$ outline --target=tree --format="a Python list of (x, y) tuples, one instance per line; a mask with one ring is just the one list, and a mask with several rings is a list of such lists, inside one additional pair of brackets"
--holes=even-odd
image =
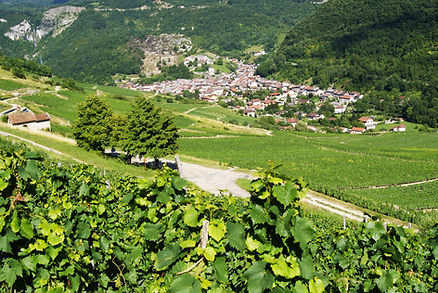
[(138, 97), (134, 103), (131, 111), (128, 115), (127, 130), (121, 143), (122, 149), (130, 155), (136, 155), (153, 157), (155, 160), (155, 164), (157, 167), (159, 158), (175, 153), (178, 147), (177, 140), (179, 136), (178, 131), (174, 123), (174, 119), (168, 115), (161, 112), (161, 110), (153, 105), (150, 100), (144, 97)]
[(87, 97), (86, 100), (78, 105), (78, 119), (73, 126), (73, 134), (76, 140), (77, 145), (88, 150), (94, 150), (103, 151), (104, 147), (109, 143), (111, 129), (109, 124), (113, 114), (111, 109), (104, 99), (97, 96), (93, 95)]
[(127, 117), (124, 115), (118, 114), (114, 114), (111, 119), (110, 121), (111, 125), (110, 124), (111, 134), (111, 141), (110, 145), (111, 147), (115, 147), (119, 146), (119, 145), (123, 139), (124, 134), (126, 133), (127, 121)]

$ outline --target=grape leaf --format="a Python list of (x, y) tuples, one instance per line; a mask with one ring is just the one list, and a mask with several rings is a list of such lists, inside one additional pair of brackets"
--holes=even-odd
[(176, 278), (175, 278), (171, 285), (169, 289), (169, 292), (174, 293), (200, 293), (201, 291), (201, 285), (199, 281), (194, 277), (191, 275), (186, 274)]
[(266, 270), (266, 263), (262, 261), (254, 263), (245, 273), (245, 275), (248, 279), (248, 286), (247, 288), (249, 293), (261, 293), (268, 289), (272, 288), (274, 281), (274, 277), (269, 270)]

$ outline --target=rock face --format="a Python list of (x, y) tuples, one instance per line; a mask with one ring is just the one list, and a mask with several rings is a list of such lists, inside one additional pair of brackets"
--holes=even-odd
[(50, 33), (55, 37), (71, 25), (77, 18), (81, 11), (85, 10), (85, 7), (67, 6), (56, 7), (45, 12), (40, 25), (34, 29), (27, 19), (19, 24), (10, 28), (4, 35), (12, 40), (25, 40), (35, 43), (46, 35)]
[(174, 65), (179, 63), (179, 57), (182, 53), (190, 51), (192, 48), (192, 42), (189, 38), (182, 35), (170, 34), (163, 34), (158, 36), (149, 36), (143, 40), (135, 39), (131, 41), (129, 45), (135, 48), (137, 48), (143, 51), (145, 55), (143, 62), (142, 72), (147, 76), (162, 73), (158, 65), (163, 66), (167, 66)]
[(10, 31), (6, 32), (4, 35), (14, 41), (21, 39), (33, 42), (35, 41), (35, 34), (30, 23), (26, 20), (25, 20), (20, 23), (10, 28)]

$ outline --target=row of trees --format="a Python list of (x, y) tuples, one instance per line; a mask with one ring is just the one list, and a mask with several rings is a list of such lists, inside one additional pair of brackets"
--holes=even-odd
[(176, 153), (177, 148), (178, 130), (174, 123), (174, 119), (153, 105), (150, 100), (144, 97), (137, 98), (134, 103), (130, 112), (126, 115), (114, 114), (108, 103), (102, 98), (94, 95), (86, 97), (86, 100), (78, 105), (78, 119), (73, 127), (73, 134), (76, 140), (78, 146), (90, 150), (103, 151), (105, 147), (116, 147), (120, 148), (127, 153), (129, 157), (136, 155), (148, 157), (153, 157), (157, 163), (158, 159), (167, 155)]

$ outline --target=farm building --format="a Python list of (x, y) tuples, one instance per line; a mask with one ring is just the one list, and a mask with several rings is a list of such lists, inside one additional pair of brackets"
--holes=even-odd
[(353, 127), (350, 132), (350, 134), (360, 134), (364, 132), (365, 132), (365, 128)]
[(48, 113), (36, 114), (30, 111), (26, 112), (18, 112), (8, 115), (8, 124), (10, 124), (17, 127), (28, 128), (32, 130), (37, 130), (50, 129), (50, 122), (51, 118)]
[(392, 129), (391, 127), (391, 131), (396, 132), (402, 132), (406, 131), (406, 126), (403, 124), (401, 124), (401, 125), (393, 127)]

